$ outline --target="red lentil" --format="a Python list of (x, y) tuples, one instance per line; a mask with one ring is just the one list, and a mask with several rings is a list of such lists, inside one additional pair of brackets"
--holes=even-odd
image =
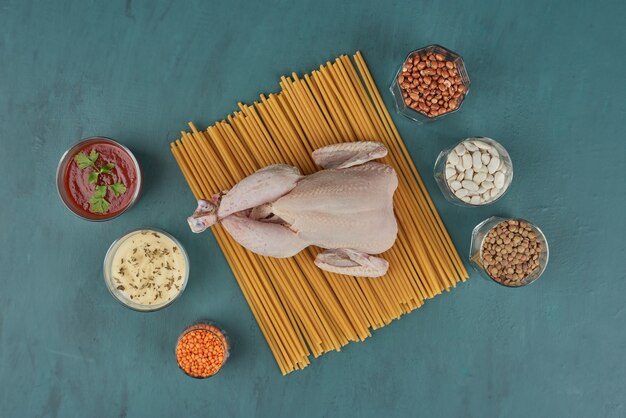
[(213, 325), (207, 324), (198, 324), (188, 328), (184, 331), (177, 344), (176, 351), (176, 355), (177, 361), (181, 369), (187, 374), (193, 377), (202, 378), (212, 376), (218, 372), (228, 357), (228, 342), (225, 336), (221, 330)]

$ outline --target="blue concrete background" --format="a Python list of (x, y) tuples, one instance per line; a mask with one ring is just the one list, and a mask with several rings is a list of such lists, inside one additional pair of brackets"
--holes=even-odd
[[(363, 1), (341, 2), (326, 0), (265, 2), (73, 1), (0, 0), (0, 234), (0, 417), (193, 417), (197, 416), (320, 417), (626, 417), (626, 329), (625, 158), (626, 84), (624, 80), (626, 3), (619, 1)], [(464, 55), (473, 87), (461, 111), (431, 125), (417, 126), (395, 114), (394, 118), (462, 256), (466, 259), (471, 229), (491, 214), (525, 217), (543, 228), (551, 244), (551, 261), (543, 279), (524, 289), (508, 290), (473, 275), (468, 283), (427, 303), (425, 307), (374, 333), (373, 338), (314, 360), (308, 369), (282, 377), (212, 235), (193, 236), (184, 222), (195, 203), (169, 151), (169, 144), (190, 119), (203, 127), (229, 114), (238, 100), (251, 101), (261, 92), (277, 91), (279, 75), (307, 71), (340, 54), (362, 50), (382, 91), (409, 50), (437, 42)], [(59, 156), (75, 141), (94, 134), (118, 138), (135, 152), (145, 169), (146, 188), (135, 209), (113, 221), (97, 224), (76, 219), (62, 205), (55, 192), (54, 173)], [(159, 226), (178, 237), (190, 253), (192, 274), (183, 298), (163, 312), (143, 315), (123, 308), (109, 296), (101, 276), (101, 262), (109, 244), (126, 230), (142, 226)], [(490, 136), (504, 143), (513, 158), (516, 175), (508, 195), (493, 206), (477, 209), (458, 208), (443, 200), (430, 173), (438, 151), (469, 135)], [(205, 381), (190, 380), (177, 370), (172, 351), (177, 336), (184, 327), (202, 317), (222, 322), (236, 343), (230, 362), (216, 378)]]

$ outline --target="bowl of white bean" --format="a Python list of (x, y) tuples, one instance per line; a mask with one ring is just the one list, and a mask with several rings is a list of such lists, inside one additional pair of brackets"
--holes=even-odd
[(461, 141), (451, 148), (441, 151), (436, 161), (434, 169), (434, 176), (445, 198), (449, 201), (458, 205), (474, 207), (486, 205), (496, 202), (506, 193), (513, 179), (513, 168), (511, 159), (505, 148), (495, 140), (484, 137), (471, 137)]

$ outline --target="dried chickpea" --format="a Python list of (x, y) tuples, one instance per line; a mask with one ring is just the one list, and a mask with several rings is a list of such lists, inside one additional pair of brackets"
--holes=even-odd
[(540, 267), (538, 259), (542, 249), (542, 243), (526, 221), (508, 220), (500, 223), (490, 230), (483, 241), (482, 254), (484, 268), (491, 277), (498, 282), (508, 286), (519, 286), (524, 284), (524, 280)]

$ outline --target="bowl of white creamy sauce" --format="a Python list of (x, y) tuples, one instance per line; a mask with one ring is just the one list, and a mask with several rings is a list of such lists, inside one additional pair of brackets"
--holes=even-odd
[(161, 230), (150, 228), (141, 228), (127, 233), (112, 243), (106, 254), (104, 262), (104, 278), (108, 289), (115, 299), (129, 308), (139, 311), (148, 312), (165, 308), (175, 301), (183, 292), (187, 284), (189, 273), (189, 260), (186, 252), (178, 240), (166, 232)]

